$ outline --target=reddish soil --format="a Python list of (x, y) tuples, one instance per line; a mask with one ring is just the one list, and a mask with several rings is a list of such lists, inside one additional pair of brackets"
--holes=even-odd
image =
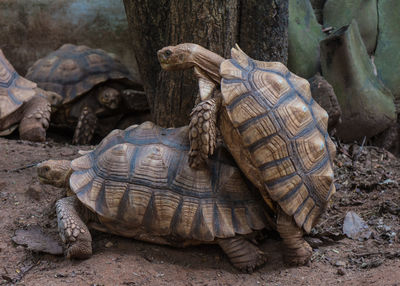
[[(400, 198), (398, 194), (399, 161), (388, 152), (372, 147), (340, 146), (337, 159), (337, 192), (329, 209), (309, 237), (315, 250), (309, 266), (289, 268), (282, 261), (280, 242), (276, 237), (262, 241), (261, 248), (269, 255), (269, 263), (252, 274), (243, 274), (234, 269), (219, 247), (208, 245), (179, 249), (150, 244), (93, 231), (93, 257), (82, 261), (64, 259), (64, 257), (30, 251), (24, 246), (15, 244), (12, 239), (16, 230), (24, 229), (32, 225), (39, 225), (45, 234), (59, 241), (54, 205), (56, 200), (64, 196), (64, 190), (38, 184), (35, 167), (27, 167), (48, 158), (69, 159), (77, 157), (79, 148), (89, 150), (90, 146), (76, 147), (50, 139), (47, 143), (33, 143), (0, 137), (0, 285), (156, 285), (362, 285), (400, 285), (400, 267), (399, 230)], [(365, 220), (372, 232), (371, 237), (364, 241), (357, 241), (347, 238), (342, 232), (343, 220), (348, 210), (353, 210)]]

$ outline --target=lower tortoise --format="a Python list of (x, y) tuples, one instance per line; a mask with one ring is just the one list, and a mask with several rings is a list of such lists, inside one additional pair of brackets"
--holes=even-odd
[(178, 44), (180, 45), (166, 47), (158, 51), (158, 57), (163, 70), (179, 70), (194, 68), (194, 73), (198, 80), (200, 103), (192, 110), (189, 135), (191, 148), (189, 156), (191, 167), (198, 167), (204, 165), (203, 161), (214, 152), (218, 127), (228, 149), (245, 175), (259, 190), (267, 204), (277, 212), (277, 229), (286, 248), (285, 255), (286, 262), (296, 265), (308, 263), (313, 251), (303, 237), (303, 232), (309, 232), (325, 209), (329, 200), (335, 192), (333, 164), (336, 149), (327, 131), (328, 121), (328, 114), (312, 97), (308, 81), (292, 73), (281, 62), (266, 62), (254, 60), (248, 56), (237, 46), (231, 49), (231, 59), (226, 59), (198, 45), (191, 43)]
[(58, 222), (61, 238), (66, 244), (67, 257), (86, 258), (92, 254), (91, 236), (87, 226), (103, 231), (148, 242), (179, 247), (204, 243), (217, 243), (227, 255), (234, 266), (245, 271), (251, 271), (266, 261), (264, 253), (252, 241), (260, 230), (271, 229), (274, 223), (263, 201), (253, 186), (245, 180), (230, 154), (224, 148), (218, 148), (209, 161), (208, 168), (201, 170), (189, 168), (188, 159), (189, 144), (187, 127), (164, 129), (149, 122), (137, 126), (132, 126), (125, 130), (113, 130), (94, 150), (71, 162), (66, 160), (50, 160), (42, 163), (38, 168), (38, 175), (41, 182), (61, 187), (68, 186), (75, 195), (61, 199), (56, 204)]

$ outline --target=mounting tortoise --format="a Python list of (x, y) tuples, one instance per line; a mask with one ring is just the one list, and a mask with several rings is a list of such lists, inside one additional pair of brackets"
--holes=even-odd
[(60, 199), (56, 205), (60, 235), (67, 246), (67, 257), (86, 258), (92, 254), (91, 239), (87, 226), (103, 231), (148, 242), (179, 247), (204, 243), (215, 243), (219, 244), (235, 267), (245, 271), (251, 271), (266, 261), (265, 255), (252, 241), (260, 230), (272, 228), (274, 222), (257, 190), (245, 179), (228, 152), (223, 148), (218, 148), (209, 162), (209, 169), (196, 170), (189, 167), (188, 162), (189, 141), (188, 136), (188, 126), (174, 129), (163, 129), (148, 121), (138, 126), (132, 126), (124, 130), (114, 130), (92, 151), (72, 161), (62, 160), (51, 160), (41, 163), (38, 167), (38, 176), (41, 182), (61, 187), (70, 187), (70, 191), (77, 195)]
[(277, 229), (286, 248), (285, 255), (286, 261), (291, 264), (306, 264), (312, 255), (312, 249), (303, 238), (303, 231), (308, 233), (326, 207), (329, 200), (335, 192), (333, 168), (333, 161), (336, 149), (327, 132), (328, 114), (312, 99), (309, 82), (291, 73), (281, 62), (264, 62), (251, 59), (237, 46), (231, 50), (231, 59), (226, 59), (196, 44), (188, 43), (166, 47), (157, 52), (162, 69), (171, 70), (179, 70), (194, 67), (195, 76), (198, 78), (200, 102), (192, 111), (190, 126), (190, 167), (200, 167), (207, 156), (214, 152), (218, 126), (224, 141), (240, 168), (251, 182), (259, 189), (267, 204), (277, 212)]
[(19, 133), (21, 139), (33, 141), (45, 141), (46, 137), (46, 131), (49, 125), (51, 107), (46, 98), (47, 93), (39, 88), (35, 83), (28, 80), (18, 74), (6, 58), (0, 48), (0, 136), (11, 134), (19, 125)]
[(106, 52), (100, 49), (92, 49), (86, 46), (78, 46), (65, 43), (62, 47), (34, 63), (28, 70), (26, 77), (35, 82), (43, 89), (55, 92), (61, 96), (50, 99), (55, 110), (52, 115), (52, 125), (60, 127), (75, 127), (72, 144), (89, 144), (95, 132), (103, 137), (116, 127), (119, 121), (123, 120), (124, 115), (133, 114), (137, 115), (137, 122), (131, 121), (129, 125), (149, 118), (149, 108), (146, 97), (141, 85), (131, 75), (126, 67), (119, 61)]

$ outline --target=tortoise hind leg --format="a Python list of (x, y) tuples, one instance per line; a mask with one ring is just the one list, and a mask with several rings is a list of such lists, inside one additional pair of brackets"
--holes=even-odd
[(88, 210), (84, 208), (76, 197), (76, 196), (63, 198), (57, 201), (56, 206), (58, 226), (59, 232), (62, 240), (66, 245), (66, 254), (67, 258), (77, 258), (84, 259), (90, 257), (92, 254), (92, 240), (91, 235), (84, 221), (84, 220), (88, 221)]
[(97, 122), (97, 117), (91, 108), (87, 106), (85, 106), (82, 110), (78, 120), (77, 126), (76, 126), (72, 142), (72, 144), (86, 145), (90, 143), (93, 137)]
[(33, 141), (42, 142), (46, 140), (46, 131), (49, 126), (50, 117), (51, 109), (50, 103), (44, 98), (40, 96), (34, 96), (30, 101), (26, 102), (23, 108), (22, 117), (19, 126), (19, 132), (21, 140), (28, 140)]
[(234, 267), (235, 267), (242, 271), (250, 273), (254, 271), (258, 267), (264, 264), (267, 260), (264, 252), (263, 252), (255, 245), (242, 236), (236, 236), (232, 238), (219, 239), (218, 243), (223, 250), (229, 258)]
[(291, 265), (304, 265), (308, 263), (311, 257), (312, 253), (312, 249), (308, 243), (304, 240), (303, 235), (303, 230), (298, 227), (293, 218), (285, 213), (278, 207), (277, 224), (277, 229), (283, 241), (284, 251), (284, 258), (285, 262)]
[(217, 115), (221, 102), (221, 96), (219, 96), (208, 100), (200, 102), (192, 111), (190, 115), (191, 117), (191, 121), (189, 127), (190, 130), (189, 135), (190, 144), (189, 159), (189, 165), (193, 168), (200, 168), (205, 165), (207, 157), (213, 154), (216, 145), (217, 137)]

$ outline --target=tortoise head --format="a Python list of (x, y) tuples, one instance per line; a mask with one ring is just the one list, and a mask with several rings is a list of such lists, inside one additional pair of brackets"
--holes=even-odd
[(165, 47), (158, 51), (157, 54), (161, 67), (165, 70), (181, 70), (193, 67), (195, 63), (194, 62), (194, 55), (199, 46), (197, 44), (189, 43), (184, 43), (175, 46), (171, 46)]
[(46, 91), (45, 94), (45, 96), (51, 105), (52, 106), (60, 106), (58, 105), (62, 104), (63, 98), (61, 95), (55, 92), (50, 91)]
[(41, 163), (37, 166), (37, 172), (40, 183), (49, 184), (58, 187), (66, 187), (69, 183), (69, 178), (72, 172), (72, 170), (70, 166), (71, 162), (70, 160), (48, 160)]
[(105, 86), (100, 88), (98, 93), (97, 94), (97, 98), (101, 105), (109, 109), (114, 110), (118, 108), (120, 104), (121, 98), (120, 93), (117, 89), (110, 87)]

